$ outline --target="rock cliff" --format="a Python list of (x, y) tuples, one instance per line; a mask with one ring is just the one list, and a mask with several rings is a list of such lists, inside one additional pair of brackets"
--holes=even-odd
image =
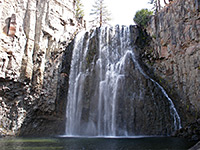
[[(14, 135), (18, 134), (25, 135), (50, 135), (63, 133), (64, 129), (64, 124), (66, 103), (66, 99), (73, 43), (68, 46), (65, 51), (66, 46), (72, 40), (74, 36), (83, 26), (79, 19), (79, 23), (75, 18), (74, 11), (74, 0), (1, 0), (0, 1), (0, 96), (0, 135)], [(157, 15), (152, 17), (147, 31), (153, 40), (152, 46), (147, 50), (141, 51), (147, 65), (152, 70), (148, 73), (165, 88), (170, 96), (174, 101), (176, 107), (181, 117), (183, 128), (189, 123), (195, 122), (200, 116), (200, 95), (199, 91), (200, 87), (200, 35), (200, 5), (198, 0), (177, 0), (162, 9)], [(144, 39), (136, 41), (141, 45), (146, 44)]]
[[(0, 135), (14, 135), (19, 133), (24, 134), (38, 133), (41, 134), (46, 129), (48, 135), (57, 132), (54, 128), (63, 118), (62, 114), (58, 115), (59, 112), (65, 113), (65, 110), (61, 110), (64, 103), (60, 104), (57, 98), (57, 94), (59, 91), (59, 83), (62, 82), (61, 65), (63, 52), (66, 46), (74, 36), (83, 26), (80, 22), (76, 20), (74, 12), (74, 6), (75, 4), (73, 0), (0, 0), (0, 71)], [(22, 125), (27, 126), (25, 131)], [(62, 128), (57, 127), (57, 130), (62, 130)], [(58, 122), (53, 125), (56, 119)], [(40, 129), (44, 125), (44, 130)]]
[(161, 84), (166, 88), (172, 97), (175, 101), (176, 106), (179, 112), (182, 119), (182, 123), (183, 127), (190, 123), (195, 122), (200, 116), (200, 91), (199, 93), (200, 85), (200, 20), (200, 2), (195, 0), (177, 0), (162, 9), (157, 15), (152, 17), (149, 26), (147, 30), (153, 40), (153, 47), (146, 52), (150, 57), (150, 58), (147, 64), (155, 73), (158, 81), (160, 80)]

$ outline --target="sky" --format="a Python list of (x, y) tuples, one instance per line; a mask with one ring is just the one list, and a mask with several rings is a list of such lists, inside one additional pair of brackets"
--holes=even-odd
[[(106, 6), (107, 6), (109, 11), (110, 11), (112, 15), (111, 16), (112, 20), (110, 24), (113, 25), (119, 24), (120, 25), (129, 25), (134, 24), (133, 19), (134, 16), (136, 12), (137, 11), (142, 9), (145, 8), (151, 9), (152, 7), (152, 5), (148, 3), (151, 0), (105, 0)], [(89, 15), (90, 13), (95, 0), (82, 0), (83, 6), (84, 4), (84, 9), (86, 21), (87, 19), (88, 21), (91, 16)]]

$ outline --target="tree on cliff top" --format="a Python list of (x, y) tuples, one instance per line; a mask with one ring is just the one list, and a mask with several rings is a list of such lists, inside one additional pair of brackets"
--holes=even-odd
[(95, 16), (92, 18), (94, 19), (89, 22), (92, 23), (93, 26), (98, 26), (99, 24), (100, 28), (103, 24), (109, 24), (107, 23), (111, 20), (110, 15), (111, 15), (108, 10), (107, 7), (108, 6), (105, 6), (104, 0), (95, 0), (95, 2), (93, 6), (92, 5), (93, 9), (91, 11), (90, 15)]
[(75, 11), (76, 15), (75, 13), (77, 19), (83, 18), (84, 14), (83, 5), (81, 1), (82, 0), (76, 0), (75, 3)]
[(151, 15), (153, 15), (153, 12), (148, 10), (149, 9), (143, 9), (141, 10), (136, 12), (136, 13), (133, 20), (134, 20), (135, 23), (142, 28), (146, 28), (147, 25)]

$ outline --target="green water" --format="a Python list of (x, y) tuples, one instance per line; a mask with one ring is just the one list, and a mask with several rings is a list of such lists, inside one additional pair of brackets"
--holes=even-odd
[(185, 150), (189, 148), (195, 144), (195, 142), (190, 142), (185, 139), (174, 138), (160, 137), (132, 138), (79, 138), (59, 137), (55, 137), (53, 138), (0, 138), (0, 150), (155, 150), (153, 149), (160, 150)]

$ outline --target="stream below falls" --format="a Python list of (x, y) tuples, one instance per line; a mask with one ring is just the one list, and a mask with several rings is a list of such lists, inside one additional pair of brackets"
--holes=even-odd
[(195, 142), (190, 142), (185, 139), (176, 138), (160, 137), (154, 137), (122, 138), (83, 138), (57, 137), (53, 137), (51, 138), (0, 138), (0, 149), (3, 150), (152, 150), (156, 149), (159, 150), (185, 150), (189, 148), (195, 144)]

